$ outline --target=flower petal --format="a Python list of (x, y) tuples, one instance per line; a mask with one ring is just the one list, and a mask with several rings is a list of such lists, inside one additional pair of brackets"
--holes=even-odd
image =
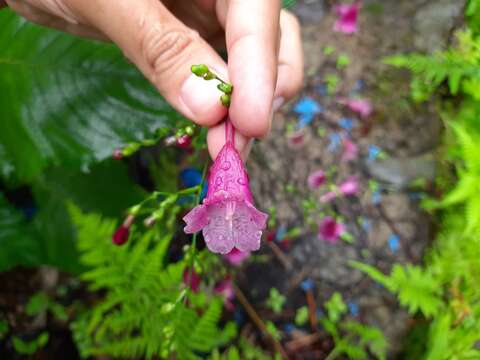
[(194, 208), (186, 215), (183, 218), (186, 224), (184, 231), (186, 233), (194, 233), (199, 231), (203, 229), (208, 223), (207, 213), (207, 209), (205, 205), (199, 205)]
[(254, 251), (260, 249), (260, 242), (262, 234), (262, 230), (265, 228), (268, 215), (257, 210), (254, 206), (247, 202), (243, 202), (238, 204), (234, 217), (234, 234), (235, 246), (242, 251)]
[(227, 202), (219, 202), (208, 206), (207, 211), (208, 224), (203, 229), (203, 233), (206, 244), (209, 250), (215, 253), (227, 254), (234, 248), (233, 231), (233, 218), (231, 222), (227, 218)]

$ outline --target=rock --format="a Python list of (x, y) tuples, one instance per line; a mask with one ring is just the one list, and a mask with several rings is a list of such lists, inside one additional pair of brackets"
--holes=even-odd
[(303, 23), (317, 23), (323, 18), (325, 13), (324, 4), (324, 0), (303, 0), (305, 1), (300, 1), (296, 4), (292, 10), (299, 18)]
[(414, 44), (418, 50), (424, 51), (430, 53), (444, 48), (447, 43), (450, 31), (454, 28), (456, 18), (462, 14), (464, 2), (456, 0), (439, 0), (437, 1), (430, 1), (417, 12), (414, 18), (414, 27), (416, 34), (414, 40)]
[(435, 178), (435, 162), (431, 153), (417, 157), (403, 158), (389, 158), (384, 160), (372, 161), (365, 161), (365, 166), (372, 177), (379, 181), (392, 186), (397, 189), (406, 189), (415, 180), (421, 178), (432, 182)]

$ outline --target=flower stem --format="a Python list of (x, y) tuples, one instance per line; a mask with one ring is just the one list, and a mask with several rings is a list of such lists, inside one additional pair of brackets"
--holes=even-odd
[(216, 87), (223, 93), (220, 98), (221, 103), (227, 108), (230, 106), (231, 96), (233, 90), (233, 86), (225, 81), (219, 77), (209, 69), (207, 65), (203, 64), (196, 65), (191, 65), (191, 72), (197, 76), (202, 78), (207, 81), (212, 80), (216, 80), (220, 82)]
[(285, 350), (279, 341), (274, 338), (269, 332), (265, 324), (245, 296), (238, 286), (234, 283), (232, 283), (236, 297), (245, 309), (252, 320), (255, 324), (262, 332), (265, 335), (270, 339), (276, 352), (279, 353), (284, 360), (289, 358)]
[(233, 147), (234, 145), (235, 130), (231, 121), (229, 117), (227, 116), (225, 119), (225, 139), (226, 143), (230, 142), (232, 145)]
[[(196, 251), (196, 244), (197, 236), (197, 232), (193, 234), (192, 239), (192, 243), (190, 249), (189, 248), (190, 254), (190, 262), (188, 267), (190, 270), (190, 274), (193, 274)], [(200, 200), (200, 198), (204, 184), (206, 179), (207, 167), (207, 163), (206, 163), (202, 172), (202, 181), (198, 188), (196, 195), (195, 204), (199, 206)]]

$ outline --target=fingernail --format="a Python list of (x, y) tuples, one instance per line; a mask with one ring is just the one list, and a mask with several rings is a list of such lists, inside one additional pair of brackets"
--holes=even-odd
[(205, 114), (214, 106), (220, 105), (220, 100), (221, 92), (216, 88), (217, 82), (215, 81), (207, 81), (192, 74), (187, 79), (184, 83), (181, 89), (180, 96), (181, 100), (186, 108), (186, 110), (190, 113), (192, 117), (196, 118)]
[(282, 97), (279, 97), (275, 98), (272, 105), (273, 109), (273, 112), (277, 112), (280, 108), (285, 102), (285, 99)]

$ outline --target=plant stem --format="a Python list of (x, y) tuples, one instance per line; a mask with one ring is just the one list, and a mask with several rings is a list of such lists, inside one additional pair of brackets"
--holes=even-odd
[(233, 147), (234, 145), (235, 130), (232, 123), (228, 116), (225, 119), (225, 140), (228, 144), (230, 141)]
[[(194, 278), (193, 277), (194, 265), (194, 261), (196, 253), (196, 242), (198, 234), (197, 232), (193, 234), (192, 239), (192, 243), (190, 249), (190, 262), (189, 266), (190, 272), (190, 279)], [(201, 184), (197, 187), (197, 192), (195, 202), (195, 206), (199, 205), (200, 201), (200, 198), (204, 184), (206, 179), (207, 163), (206, 163), (202, 172), (202, 180)]]
[(280, 342), (273, 337), (269, 332), (264, 322), (263, 321), (249, 302), (243, 293), (237, 285), (233, 283), (234, 292), (236, 297), (245, 309), (252, 320), (255, 324), (262, 332), (265, 335), (269, 338), (273, 345), (277, 353), (281, 354), (282, 358), (287, 360), (289, 359), (288, 355), (283, 347)]

